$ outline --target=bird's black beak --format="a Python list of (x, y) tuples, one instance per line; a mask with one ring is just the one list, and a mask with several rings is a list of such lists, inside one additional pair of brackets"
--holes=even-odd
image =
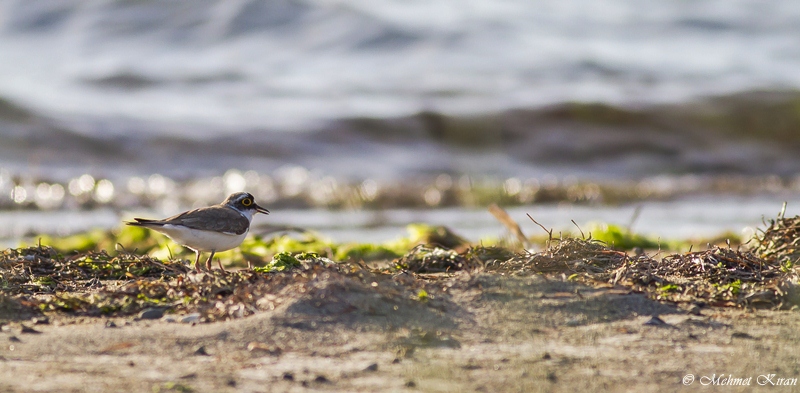
[(255, 208), (257, 213), (269, 214), (269, 212), (267, 209), (260, 206), (256, 204), (255, 203)]

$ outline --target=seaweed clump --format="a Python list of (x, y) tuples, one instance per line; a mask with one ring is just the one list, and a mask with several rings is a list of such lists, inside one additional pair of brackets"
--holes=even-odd
[(800, 257), (800, 216), (786, 218), (785, 213), (786, 205), (784, 204), (783, 208), (777, 218), (769, 221), (767, 228), (758, 232), (751, 241), (755, 243), (753, 252), (766, 260), (780, 262), (787, 270), (796, 265)]
[(279, 253), (265, 266), (251, 270), (195, 272), (178, 260), (163, 262), (148, 256), (122, 254), (112, 257), (102, 252), (65, 257), (49, 246), (5, 250), (0, 256), (0, 321), (26, 318), (39, 313), (80, 316), (124, 317), (134, 315), (148, 309), (158, 309), (167, 314), (195, 314), (194, 320), (206, 322), (245, 317), (261, 311), (273, 310), (285, 303), (309, 296), (320, 291), (341, 291), (319, 299), (332, 299), (354, 291), (372, 291), (385, 298), (395, 298), (418, 303), (417, 294), (425, 289), (425, 283), (412, 280), (407, 283), (357, 263), (337, 263), (313, 253)]
[(610, 283), (623, 285), (637, 291), (646, 292), (656, 299), (677, 302), (702, 302), (716, 306), (743, 306), (783, 308), (785, 295), (791, 291), (792, 273), (777, 263), (760, 258), (752, 252), (720, 247), (714, 247), (710, 250), (669, 255), (659, 260), (646, 256), (640, 256), (608, 273)]
[(558, 241), (556, 245), (538, 253), (530, 252), (519, 254), (506, 260), (497, 260), (486, 265), (485, 270), (519, 275), (537, 273), (602, 273), (622, 265), (629, 260), (629, 256), (624, 252), (614, 250), (602, 242), (590, 239), (569, 238)]
[(442, 273), (470, 269), (477, 266), (476, 261), (461, 254), (453, 250), (437, 247), (432, 248), (428, 246), (420, 245), (413, 249), (394, 263), (394, 267), (399, 270), (405, 270), (417, 273)]
[(707, 250), (668, 255), (660, 259), (643, 254), (631, 256), (625, 252), (616, 250), (597, 240), (566, 238), (541, 252), (525, 252), (504, 260), (494, 260), (482, 265), (486, 271), (517, 275), (540, 274), (550, 275), (561, 274), (568, 279), (600, 286), (621, 286), (643, 293), (657, 300), (699, 303), (717, 306), (787, 308), (796, 303), (792, 295), (796, 292), (797, 274), (791, 257), (779, 252), (768, 258), (763, 258), (755, 251), (716, 247)]
[(16, 249), (5, 249), (0, 255), (0, 281), (4, 293), (12, 295), (21, 294), (34, 295), (61, 292), (81, 292), (98, 285), (101, 280), (123, 280), (149, 278), (163, 278), (176, 277), (186, 273), (189, 269), (181, 263), (164, 263), (155, 258), (124, 252), (111, 256), (104, 251), (90, 252), (72, 256), (64, 256), (55, 249), (44, 246)]

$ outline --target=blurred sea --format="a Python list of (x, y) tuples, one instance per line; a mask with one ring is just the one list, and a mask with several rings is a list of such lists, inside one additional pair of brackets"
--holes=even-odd
[[(257, 188), (257, 197), (288, 207), (345, 207), (380, 199), (381, 193), (412, 190), (422, 206), (481, 205), (447, 197), (450, 189), (471, 189), (487, 183), (523, 204), (536, 202), (539, 190), (562, 190), (566, 202), (613, 202), (609, 192), (593, 192), (607, 184), (625, 182), (623, 191), (641, 197), (713, 192), (752, 192), (794, 196), (800, 185), (800, 2), (769, 0), (652, 1), (648, 0), (569, 1), (481, 0), (162, 0), (0, 0), (0, 208), (131, 208), (174, 192), (181, 195), (165, 205), (146, 205), (165, 211), (206, 203), (237, 187)], [(374, 207), (403, 207), (415, 205), (398, 196)], [(305, 202), (291, 202), (301, 194)]]

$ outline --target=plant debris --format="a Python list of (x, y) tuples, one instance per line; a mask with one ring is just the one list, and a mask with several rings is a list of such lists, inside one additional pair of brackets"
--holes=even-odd
[(515, 274), (544, 273), (576, 273), (580, 272), (599, 273), (607, 271), (609, 268), (618, 266), (623, 263), (629, 258), (626, 253), (614, 250), (599, 241), (568, 238), (560, 241), (554, 246), (539, 253), (526, 252), (504, 261), (497, 260), (487, 265), (486, 270)]
[(783, 208), (777, 218), (770, 221), (765, 230), (760, 230), (751, 241), (756, 243), (753, 249), (755, 254), (766, 260), (777, 261), (789, 269), (796, 265), (800, 259), (800, 216), (786, 218), (785, 213), (786, 205), (784, 204)]
[(391, 275), (379, 273), (356, 263), (338, 264), (312, 253), (280, 253), (265, 267), (255, 269), (224, 272), (218, 270), (197, 273), (179, 261), (162, 262), (147, 256), (124, 254), (111, 257), (102, 252), (65, 257), (52, 248), (44, 247), (5, 250), (0, 256), (0, 319), (15, 319), (22, 309), (47, 313), (64, 313), (83, 316), (139, 316), (142, 320), (172, 314), (185, 314), (194, 316), (191, 321), (205, 322), (244, 317), (260, 311), (274, 309), (281, 304), (283, 291), (298, 294), (314, 292), (318, 281), (344, 282), (355, 283), (388, 296), (395, 296), (416, 302), (417, 287), (424, 287), (424, 283), (410, 283), (408, 289), (391, 280)]
[(407, 270), (416, 273), (439, 273), (463, 270), (476, 267), (476, 262), (455, 251), (438, 247), (432, 248), (421, 245), (416, 247), (407, 254), (397, 260), (394, 265), (396, 269)]
[(707, 250), (666, 256), (659, 261), (644, 255), (623, 264), (613, 271), (609, 272), (610, 282), (630, 287), (635, 290), (647, 292), (657, 299), (678, 302), (692, 302), (703, 301), (714, 306), (764, 306), (781, 308), (784, 295), (791, 291), (792, 280), (796, 280), (796, 274), (782, 268), (781, 264), (759, 258), (751, 252), (718, 247)]
[(66, 257), (50, 247), (39, 246), (26, 248), (4, 250), (0, 256), (0, 280), (3, 292), (7, 294), (38, 294), (64, 292), (82, 292), (100, 285), (100, 280), (114, 280), (176, 277), (184, 274), (190, 269), (179, 263), (163, 263), (157, 259), (125, 252), (110, 257), (104, 250)]
[[(713, 247), (707, 250), (668, 255), (659, 259), (644, 253), (630, 255), (596, 239), (567, 238), (553, 241), (544, 251), (518, 253), (506, 248), (477, 246), (452, 249), (422, 244), (397, 257), (381, 268), (368, 266), (360, 260), (335, 261), (314, 252), (277, 252), (268, 259), (257, 260), (262, 266), (251, 269), (225, 272), (217, 271), (197, 273), (179, 259), (163, 260), (126, 251), (110, 255), (104, 250), (65, 255), (52, 247), (42, 246), (5, 250), (0, 253), (0, 320), (31, 318), (42, 313), (90, 316), (139, 316), (143, 318), (182, 314), (195, 323), (242, 317), (278, 307), (287, 294), (327, 293), (335, 288), (345, 292), (374, 291), (380, 299), (400, 299), (427, 307), (440, 307), (447, 297), (440, 289), (454, 285), (455, 280), (441, 286), (441, 280), (448, 279), (460, 271), (516, 275), (537, 274), (600, 286), (622, 286), (660, 301), (683, 302), (716, 306), (789, 308), (798, 303), (798, 259), (800, 255), (800, 217), (786, 218), (781, 214), (753, 239), (755, 246), (751, 248)], [(340, 296), (329, 292), (327, 299)], [(324, 277), (328, 284), (319, 284)]]

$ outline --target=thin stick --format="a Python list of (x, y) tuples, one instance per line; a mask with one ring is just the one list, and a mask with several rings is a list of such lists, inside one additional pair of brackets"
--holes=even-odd
[(571, 221), (578, 229), (581, 234), (583, 240), (585, 240), (585, 236), (583, 231), (582, 230), (574, 220), (571, 220)]
[(492, 203), (488, 208), (489, 212), (513, 234), (523, 245), (528, 250), (531, 246), (530, 242), (527, 238), (523, 233), (520, 227), (516, 221), (512, 219), (508, 213), (503, 209), (496, 204)]
[(553, 229), (548, 230), (541, 224), (534, 219), (531, 215), (526, 213), (527, 217), (532, 221), (543, 229), (548, 235), (547, 249), (549, 249), (553, 238), (552, 235), (553, 233)]

